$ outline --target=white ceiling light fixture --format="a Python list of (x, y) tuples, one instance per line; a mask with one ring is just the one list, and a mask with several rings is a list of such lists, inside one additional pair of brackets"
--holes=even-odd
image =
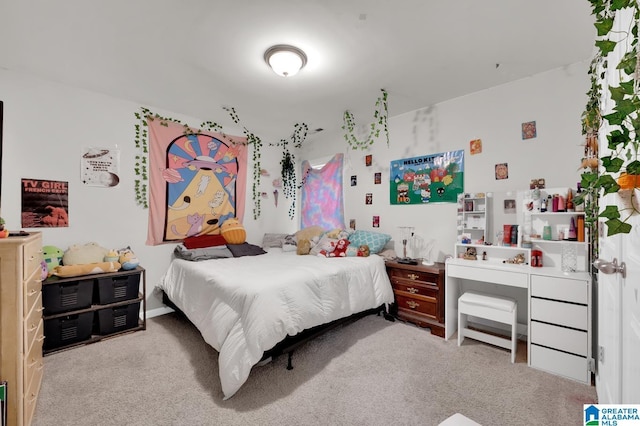
[(282, 44), (278, 45), (275, 45), (267, 49), (264, 54), (264, 60), (272, 69), (277, 74), (284, 77), (289, 77), (293, 76), (307, 64), (307, 56), (302, 50), (294, 46)]

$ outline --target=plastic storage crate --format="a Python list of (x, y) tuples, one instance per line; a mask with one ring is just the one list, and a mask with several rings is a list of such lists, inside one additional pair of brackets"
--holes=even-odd
[(43, 297), (43, 305), (45, 308), (44, 315), (48, 315), (86, 308), (91, 306), (93, 294), (93, 287), (94, 279), (90, 279), (80, 280), (72, 282), (58, 283), (54, 283), (43, 285), (42, 289)]
[(93, 322), (94, 312), (83, 313), (70, 315), (44, 320), (44, 334), (46, 337), (43, 344), (43, 349), (46, 350), (58, 348), (70, 344), (79, 342), (90, 339), (92, 330)]
[(138, 272), (127, 275), (113, 276), (97, 279), (97, 303), (102, 305), (117, 302), (138, 298), (141, 272)]
[(97, 324), (97, 332), (102, 335), (109, 334), (116, 332), (133, 328), (139, 325), (139, 320), (140, 302), (138, 302), (125, 305), (97, 310), (98, 319)]

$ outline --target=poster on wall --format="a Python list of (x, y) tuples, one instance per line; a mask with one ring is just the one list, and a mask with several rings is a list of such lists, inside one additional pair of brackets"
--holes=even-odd
[(456, 203), (458, 194), (464, 192), (464, 150), (456, 150), (447, 152), (403, 159), (391, 161), (390, 168), (390, 205), (421, 204), (443, 202)]
[(60, 181), (32, 179), (23, 179), (21, 183), (22, 185), (22, 209), (21, 220), (23, 228), (56, 227), (69, 227), (68, 208), (68, 182)]
[(119, 174), (120, 156), (120, 150), (114, 149), (96, 147), (83, 148), (81, 160), (81, 180), (85, 185), (103, 187), (114, 187), (119, 184), (120, 180)]

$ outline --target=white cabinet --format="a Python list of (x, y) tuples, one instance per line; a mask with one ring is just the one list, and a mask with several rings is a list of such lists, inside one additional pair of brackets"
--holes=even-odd
[(476, 244), (481, 243), (487, 240), (491, 232), (489, 224), (488, 215), (490, 211), (490, 198), (485, 197), (484, 194), (472, 194), (466, 193), (458, 195), (458, 215), (457, 219), (458, 241), (462, 242), (465, 238)]
[(590, 277), (585, 273), (570, 274), (563, 277), (531, 273), (530, 278), (530, 295), (529, 360), (530, 366), (587, 383), (591, 382), (591, 364), (592, 360), (591, 293)]

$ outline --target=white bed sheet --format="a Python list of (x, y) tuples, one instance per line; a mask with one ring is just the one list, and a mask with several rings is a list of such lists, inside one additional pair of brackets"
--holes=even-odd
[(197, 262), (174, 259), (158, 285), (199, 330), (205, 341), (219, 352), (219, 375), (225, 400), (234, 395), (247, 379), (253, 366), (261, 359), (264, 351), (269, 350), (288, 335), (293, 336), (303, 330), (392, 302), (394, 298), (392, 288), (385, 269), (384, 259), (376, 254), (366, 257), (326, 258), (314, 256), (300, 256), (290, 252), (270, 252), (263, 255), (201, 261)]

